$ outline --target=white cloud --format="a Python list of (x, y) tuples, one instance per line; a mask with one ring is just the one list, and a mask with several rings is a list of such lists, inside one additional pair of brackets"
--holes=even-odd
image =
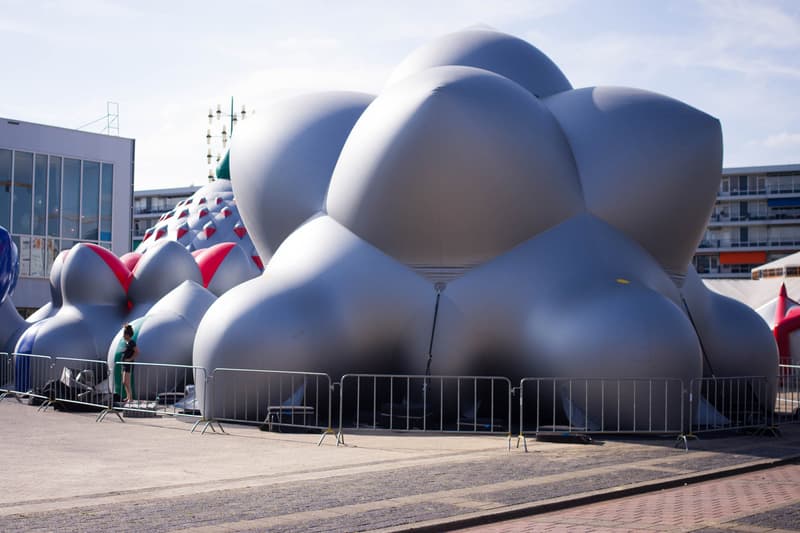
[(36, 35), (40, 32), (31, 24), (9, 18), (0, 19), (0, 33), (18, 34), (27, 35)]
[(769, 148), (800, 147), (800, 133), (781, 132), (781, 133), (770, 135), (760, 143)]
[(318, 51), (322, 50), (329, 51), (340, 47), (341, 42), (337, 39), (315, 36), (302, 37), (294, 36), (288, 38), (282, 39), (275, 43), (276, 49), (284, 51)]
[(703, 0), (701, 3), (706, 14), (710, 19), (710, 42), (720, 48), (751, 46), (769, 48), (792, 48), (800, 45), (800, 17), (789, 13), (781, 8), (779, 3), (747, 0)]

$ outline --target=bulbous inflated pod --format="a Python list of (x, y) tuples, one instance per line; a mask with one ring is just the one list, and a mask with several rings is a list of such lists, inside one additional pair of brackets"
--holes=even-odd
[(185, 281), (190, 280), (202, 284), (202, 277), (196, 262), (189, 251), (175, 241), (164, 240), (153, 245), (143, 255), (136, 265), (128, 293), (130, 299), (134, 306), (130, 315), (130, 320), (143, 316), (152, 305), (165, 295)]
[(106, 305), (124, 307), (127, 301), (127, 290), (131, 282), (131, 273), (113, 253), (97, 245), (85, 243), (79, 243), (71, 248), (65, 259), (61, 273), (61, 289), (64, 305)]
[[(750, 308), (742, 303), (712, 291), (703, 284), (693, 267), (689, 266), (686, 281), (681, 291), (704, 350), (704, 374), (706, 378), (718, 377), (753, 376), (763, 377), (764, 381), (752, 387), (762, 408), (771, 412), (774, 404), (776, 379), (779, 373), (777, 346), (772, 332), (767, 324)], [(744, 390), (750, 386), (743, 381), (738, 384), (724, 380), (714, 385), (720, 392), (727, 387), (739, 387), (740, 400), (752, 400)]]
[[(236, 286), (221, 296), (203, 317), (194, 345), (194, 364), (210, 369), (222, 367), (324, 372), (336, 380), (345, 372), (402, 373), (412, 369), (424, 372), (435, 295), (431, 284), (357, 237), (327, 216), (321, 216), (305, 224), (285, 241), (260, 277)], [(214, 377), (214, 416), (234, 408), (233, 389), (237, 391), (240, 399), (253, 395), (250, 405), (254, 405), (260, 376), (221, 374)], [(199, 398), (205, 402), (203, 386), (198, 385)], [(279, 402), (287, 398), (273, 398)]]
[(333, 175), (327, 197), (327, 213), (356, 234), (404, 264), (422, 268), (471, 266), (485, 261), (584, 210), (580, 186), (570, 149), (556, 121), (535, 97), (507, 78), (479, 69), (464, 67), (439, 67), (423, 71), (385, 90), (366, 110), (347, 139)]
[[(205, 379), (205, 373), (166, 365), (192, 366), (192, 349), (197, 328), (204, 314), (217, 298), (195, 281), (185, 281), (162, 298), (142, 317), (131, 322), (139, 353), (136, 362), (157, 364), (165, 366), (139, 366), (134, 369), (132, 386), (136, 400), (153, 400), (160, 393), (183, 392), (185, 384)], [(124, 355), (123, 329), (119, 329), (108, 349), (107, 360), (113, 380), (114, 391), (121, 395), (121, 365), (115, 365)]]
[(326, 92), (293, 97), (276, 103), (263, 113), (239, 127), (230, 152), (231, 179), (241, 216), (260, 256), (266, 262), (289, 234), (306, 220), (323, 209), (330, 178), (344, 142), (356, 122), (373, 97), (362, 93)]
[(484, 69), (505, 77), (517, 83), (535, 96), (543, 97), (572, 89), (571, 85), (559, 68), (544, 54), (526, 41), (513, 36), (489, 29), (467, 29), (442, 36), (426, 44), (414, 51), (397, 66), (391, 75), (388, 86), (427, 69), (442, 66), (466, 66)]
[[(449, 284), (443, 293), (434, 347), (433, 367), (436, 374), (483, 375), (487, 374), (508, 376), (515, 382), (524, 377), (572, 377), (589, 379), (593, 384), (582, 383), (572, 394), (558, 390), (559, 410), (569, 403), (594, 421), (617, 421), (627, 427), (645, 423), (647, 411), (631, 412), (633, 388), (613, 397), (604, 390), (601, 378), (642, 378), (635, 396), (648, 393), (649, 378), (655, 379), (658, 419), (652, 422), (680, 430), (683, 400), (681, 383), (702, 375), (700, 348), (691, 325), (680, 306), (680, 294), (658, 264), (641, 247), (604, 222), (589, 214), (574, 218), (526, 242)], [(666, 395), (670, 407), (666, 416), (662, 404)], [(624, 404), (617, 413), (617, 400)]]
[(630, 236), (651, 253), (680, 286), (689, 263), (701, 239), (713, 207), (721, 176), (722, 150), (721, 128), (718, 120), (679, 101), (655, 93), (629, 88), (597, 87), (564, 92), (542, 100), (560, 124), (568, 140), (575, 158), (588, 211)]

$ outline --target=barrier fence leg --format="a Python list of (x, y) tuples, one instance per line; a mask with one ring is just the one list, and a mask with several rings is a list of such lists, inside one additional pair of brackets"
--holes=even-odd
[(339, 432), (337, 434), (336, 439), (336, 444), (337, 448), (340, 445), (346, 446), (346, 443), (345, 443), (343, 430), (340, 428)]
[(43, 401), (43, 403), (38, 407), (37, 412), (39, 412), (46, 411), (48, 407), (49, 407), (54, 404), (54, 401), (50, 399), (47, 399)]
[(684, 447), (685, 451), (689, 452), (688, 440), (697, 438), (691, 434), (685, 434), (681, 433), (683, 434), (678, 435), (675, 442), (674, 447), (675, 448), (682, 446)]
[(120, 422), (125, 423), (125, 421), (119, 411), (112, 407), (103, 409), (98, 415), (95, 422), (102, 422), (106, 417), (110, 413), (114, 413), (118, 418)]
[[(55, 393), (51, 388), (47, 400), (46, 398), (36, 411), (39, 412), (46, 411), (48, 407), (55, 403)], [(55, 364), (51, 363), (49, 369), (50, 377), (51, 381), (55, 379)]]
[[(328, 434), (334, 434), (334, 431), (329, 426), (322, 434), (319, 441), (318, 442), (318, 446), (321, 446), (325, 438)], [(337, 445), (338, 443), (338, 437), (337, 439)]]
[(201, 434), (205, 434), (209, 428), (214, 433), (218, 433), (214, 426), (215, 421), (217, 426), (222, 434), (227, 434), (222, 426), (220, 422), (210, 419), (201, 418), (197, 420), (191, 428), (190, 433), (193, 433), (197, 429), (199, 425), (203, 424)]
[(214, 373), (210, 374), (204, 368), (204, 381), (205, 385), (204, 402), (204, 407), (201, 418), (195, 422), (191, 429), (190, 433), (194, 433), (200, 424), (203, 424), (201, 435), (205, 434), (210, 427), (213, 433), (218, 433), (214, 427), (215, 421), (222, 434), (227, 434), (219, 421), (214, 420), (213, 417), (209, 418), (205, 418), (210, 413), (209, 405), (214, 405), (213, 400), (210, 404), (208, 399), (213, 397), (215, 384), (214, 379)]

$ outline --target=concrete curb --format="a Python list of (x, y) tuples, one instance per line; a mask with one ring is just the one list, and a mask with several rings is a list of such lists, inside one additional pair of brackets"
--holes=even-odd
[(794, 463), (800, 461), (800, 454), (779, 459), (761, 461), (730, 467), (716, 469), (701, 473), (684, 475), (655, 481), (642, 482), (623, 487), (617, 487), (532, 503), (509, 506), (496, 510), (480, 512), (377, 530), (383, 533), (396, 533), (409, 532), (422, 533), (447, 531), (490, 524), (503, 521), (532, 516), (540, 514), (643, 494), (767, 469)]

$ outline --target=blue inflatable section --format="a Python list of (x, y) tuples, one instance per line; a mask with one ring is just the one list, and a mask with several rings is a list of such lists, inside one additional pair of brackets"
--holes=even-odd
[(21, 354), (31, 354), (33, 349), (35, 338), (42, 321), (34, 324), (23, 333), (17, 343), (14, 368), (15, 390), (22, 392), (27, 392), (31, 387), (31, 358)]
[(0, 304), (6, 299), (6, 297), (12, 294), (17, 283), (19, 272), (19, 257), (17, 248), (6, 229), (0, 226)]

